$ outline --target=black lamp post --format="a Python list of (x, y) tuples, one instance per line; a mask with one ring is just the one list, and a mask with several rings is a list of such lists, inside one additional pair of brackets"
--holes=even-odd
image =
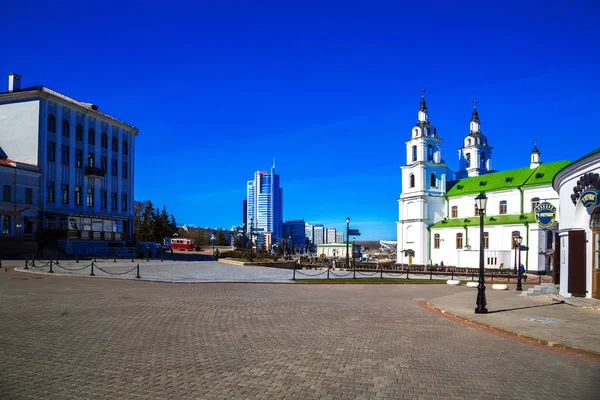
[(253, 221), (253, 217), (250, 217), (250, 243), (251, 249), (250, 260), (252, 260), (253, 256)]
[(477, 300), (475, 311), (476, 314), (484, 314), (489, 312), (486, 307), (487, 303), (485, 293), (484, 256), (484, 217), (487, 199), (483, 191), (475, 199), (476, 205), (479, 211), (480, 219), (480, 248), (479, 271), (479, 276)]
[(516, 245), (515, 250), (515, 255), (518, 250), (518, 267), (517, 274), (518, 272), (517, 279), (517, 284), (516, 291), (522, 291), (522, 275), (520, 270), (521, 258), (521, 246), (523, 238), (520, 235), (515, 238)]
[(349, 244), (349, 227), (350, 219), (348, 216), (346, 219), (347, 228), (346, 235), (346, 268), (349, 268), (350, 264), (349, 263), (349, 254), (348, 250)]

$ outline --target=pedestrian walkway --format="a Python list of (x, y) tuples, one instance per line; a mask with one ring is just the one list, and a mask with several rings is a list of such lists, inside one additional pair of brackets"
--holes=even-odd
[(486, 290), (488, 314), (475, 314), (477, 290), (470, 292), (462, 292), (441, 297), (437, 297), (429, 300), (429, 305), (436, 309), (464, 320), (509, 334), (535, 340), (541, 343), (554, 347), (577, 351), (600, 357), (600, 308), (593, 305), (600, 305), (599, 301), (587, 299), (583, 301), (563, 298), (559, 296), (540, 296), (526, 297), (515, 291), (512, 284), (509, 291)]

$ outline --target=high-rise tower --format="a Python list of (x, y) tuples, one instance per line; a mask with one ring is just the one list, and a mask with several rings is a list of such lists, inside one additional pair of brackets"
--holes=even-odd
[(280, 178), (278, 174), (275, 174), (275, 166), (273, 165), (270, 173), (259, 171), (254, 172), (254, 179), (247, 182), (247, 219), (249, 222), (251, 217), (253, 226), (255, 232), (272, 233), (274, 239), (282, 237), (282, 227), (283, 207), (282, 203), (283, 199), (283, 191), (280, 187)]

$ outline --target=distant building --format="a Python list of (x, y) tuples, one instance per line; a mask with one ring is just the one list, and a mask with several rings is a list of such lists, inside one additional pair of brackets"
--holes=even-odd
[(313, 238), (312, 242), (314, 245), (323, 244), (325, 239), (325, 233), (324, 226), (321, 224), (316, 224), (312, 226), (313, 234)]
[(344, 233), (342, 232), (336, 232), (336, 236), (335, 243), (344, 243)]
[(313, 243), (313, 225), (307, 222), (305, 224), (305, 238), (309, 241), (309, 245)]
[[(329, 258), (337, 257), (335, 258), (345, 259), (346, 255), (346, 244), (338, 243), (329, 243), (325, 244), (317, 244), (317, 256), (319, 257), (323, 256)], [(360, 258), (360, 246), (349, 242), (348, 250), (350, 253), (350, 258)]]
[(291, 238), (293, 245), (297, 247), (303, 247), (306, 245), (305, 234), (305, 223), (303, 219), (301, 220), (296, 220), (286, 221), (283, 225), (283, 238)]
[(247, 221), (247, 199), (244, 199), (243, 202), (243, 211), (242, 226), (243, 230), (246, 231)]
[(279, 175), (275, 174), (275, 167), (273, 166), (270, 173), (258, 171), (254, 173), (254, 179), (247, 182), (247, 227), (250, 223), (251, 218), (254, 232), (273, 233), (273, 239), (281, 238), (283, 233), (282, 225), (283, 205), (283, 191), (280, 187), (280, 179)]
[(326, 242), (329, 243), (336, 243), (336, 228), (328, 228), (327, 231)]
[(39, 214), (32, 229), (42, 230), (44, 240), (56, 240), (66, 253), (85, 252), (91, 248), (123, 245), (133, 239), (134, 170), (134, 151), (137, 128), (100, 111), (96, 105), (79, 101), (44, 86), (21, 88), (21, 76), (10, 73), (7, 92), (0, 93), (0, 145), (5, 154), (19, 164), (27, 164), (39, 168), (41, 175), (37, 198), (32, 202), (39, 202)]

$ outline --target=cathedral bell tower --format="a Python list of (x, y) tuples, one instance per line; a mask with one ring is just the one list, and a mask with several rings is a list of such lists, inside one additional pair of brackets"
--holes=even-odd
[(491, 155), (493, 147), (489, 147), (487, 137), (481, 132), (480, 125), (480, 121), (476, 107), (476, 100), (474, 100), (474, 107), (472, 112), (472, 116), (470, 124), (470, 132), (465, 138), (463, 142), (463, 147), (458, 150), (459, 160), (459, 169), (456, 173), (456, 178), (461, 179), (467, 177), (482, 175), (487, 173), (492, 172), (491, 165)]
[[(398, 262), (425, 265), (429, 265), (427, 228), (443, 218), (446, 187), (446, 179), (449, 173), (448, 168), (442, 157), (441, 145), (442, 139), (438, 137), (436, 129), (428, 120), (428, 111), (423, 90), (416, 124), (411, 129), (410, 139), (406, 143), (406, 164), (401, 167), (402, 173), (402, 190), (399, 200), (399, 219), (397, 223), (398, 245)], [(414, 254), (412, 257), (407, 254)]]

